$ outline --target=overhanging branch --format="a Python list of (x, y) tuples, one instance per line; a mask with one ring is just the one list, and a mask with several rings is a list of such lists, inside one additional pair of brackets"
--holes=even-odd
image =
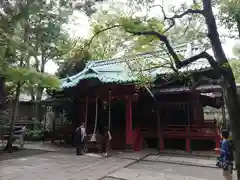
[(119, 27), (123, 27), (123, 25), (115, 25), (105, 28), (102, 29), (96, 32), (92, 37), (88, 43), (84, 46), (82, 50), (87, 47), (89, 47), (94, 39), (95, 38), (101, 33), (105, 31)]
[(201, 53), (197, 55), (191, 57), (187, 59), (181, 61), (181, 67), (187, 66), (187, 65), (200, 59), (203, 58), (207, 59), (215, 74), (219, 77), (221, 77), (221, 69), (218, 64), (211, 55), (204, 51), (204, 52)]
[(166, 28), (164, 32), (166, 32), (172, 28), (175, 24), (175, 19), (179, 19), (187, 15), (199, 14), (203, 15), (203, 10), (197, 9), (188, 9), (185, 11), (179, 14), (176, 14), (171, 17), (167, 17), (167, 16), (162, 5), (154, 5), (149, 8), (157, 7), (160, 7), (162, 11), (163, 15), (164, 21), (166, 20), (170, 21), (170, 24), (168, 28)]
[(173, 58), (175, 62), (177, 68), (180, 67), (181, 67), (181, 62), (179, 58), (173, 48), (170, 44), (170, 43), (165, 35), (163, 35), (155, 31), (148, 31), (140, 32), (136, 32), (126, 31), (134, 35), (140, 35), (151, 36), (155, 36), (166, 45), (166, 47), (169, 53)]

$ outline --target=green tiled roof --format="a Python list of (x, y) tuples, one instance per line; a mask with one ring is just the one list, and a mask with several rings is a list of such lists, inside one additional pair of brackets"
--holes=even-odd
[[(145, 53), (132, 56), (125, 57), (107, 60), (96, 61), (92, 61), (87, 64), (84, 70), (80, 72), (73, 76), (61, 79), (61, 84), (62, 88), (68, 88), (76, 86), (80, 81), (90, 79), (97, 79), (103, 83), (126, 83), (133, 82), (137, 80), (135, 73), (141, 69), (141, 72), (145, 72), (152, 77), (155, 78), (159, 75), (174, 73), (172, 69), (160, 67), (159, 68), (155, 68), (150, 71), (146, 71), (148, 64), (154, 63), (154, 64), (163, 62), (163, 58), (167, 58), (168, 57), (166, 53), (162, 51), (157, 51), (155, 52)], [(192, 72), (202, 70), (210, 67), (210, 66), (206, 59), (199, 59), (199, 60), (184, 67), (178, 70), (181, 72)], [(186, 44), (175, 47), (178, 53), (186, 57), (187, 49)], [(196, 47), (190, 47), (191, 55), (198, 53), (197, 51), (202, 50)]]

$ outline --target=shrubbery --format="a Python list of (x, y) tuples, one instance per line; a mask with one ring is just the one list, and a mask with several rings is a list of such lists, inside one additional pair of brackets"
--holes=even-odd
[(42, 122), (36, 121), (35, 120), (32, 130), (28, 130), (27, 136), (27, 140), (38, 141), (38, 140), (42, 140), (43, 138), (44, 132), (43, 132), (44, 130), (41, 123)]

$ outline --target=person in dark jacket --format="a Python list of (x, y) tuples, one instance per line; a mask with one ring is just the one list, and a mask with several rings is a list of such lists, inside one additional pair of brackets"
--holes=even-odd
[(76, 129), (75, 138), (76, 150), (76, 154), (77, 156), (82, 155), (83, 155), (82, 152), (82, 151), (84, 144), (85, 130), (83, 122), (82, 124), (77, 127)]

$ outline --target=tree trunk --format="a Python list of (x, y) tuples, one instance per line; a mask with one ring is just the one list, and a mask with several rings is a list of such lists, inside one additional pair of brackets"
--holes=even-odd
[(35, 100), (35, 96), (33, 87), (31, 87), (30, 92), (31, 96), (31, 100), (34, 101)]
[(9, 151), (7, 152), (12, 152), (12, 145), (14, 133), (14, 129), (17, 116), (18, 112), (19, 98), (20, 94), (20, 90), (21, 86), (20, 81), (17, 85), (16, 92), (15, 101), (13, 109), (13, 113), (11, 121), (9, 136), (8, 141), (6, 147), (6, 149)]
[[(16, 120), (18, 114), (19, 98), (21, 90), (22, 82), (17, 82), (16, 92), (15, 101), (15, 105), (14, 103), (12, 118), (10, 127), (10, 131), (8, 141), (6, 146), (5, 149), (8, 149), (8, 152), (12, 152), (12, 145), (14, 133), (14, 129)], [(24, 43), (27, 43), (29, 39), (29, 27), (28, 20), (27, 18), (24, 28)], [(24, 60), (27, 60), (25, 59), (30, 57), (26, 57), (26, 52), (22, 52), (21, 55), (20, 60), (19, 67), (23, 67), (24, 63)]]
[[(46, 62), (44, 56), (43, 47), (41, 47), (42, 55), (41, 53), (42, 58), (41, 56), (41, 61), (40, 72), (43, 73), (44, 73), (45, 67)], [(42, 121), (41, 110), (41, 105), (42, 104), (38, 103), (36, 105), (36, 117), (38, 121)], [(36, 100), (39, 101), (42, 99), (43, 88), (40, 86), (38, 86), (37, 89)]]
[(235, 149), (235, 160), (237, 171), (237, 179), (240, 180), (240, 130), (239, 132), (240, 124), (240, 107), (238, 98), (237, 91), (236, 87), (230, 86), (226, 88), (226, 92), (225, 96), (226, 100), (226, 104), (229, 114), (229, 116), (232, 128), (233, 137), (233, 141)]
[(240, 19), (236, 19), (237, 25), (238, 35), (239, 40), (240, 38)]
[(224, 89), (227, 109), (228, 109), (230, 121), (232, 126), (233, 140), (233, 141), (235, 148), (235, 159), (237, 171), (237, 179), (240, 180), (240, 130), (239, 132), (240, 124), (240, 106), (237, 93), (237, 89), (233, 73), (231, 68), (226, 57), (222, 47), (217, 29), (216, 23), (212, 10), (212, 1), (210, 0), (202, 0), (203, 6), (203, 10), (206, 23), (208, 30), (208, 34), (216, 60), (224, 72), (221, 74), (224, 78)]
[(5, 79), (2, 77), (0, 77), (0, 110), (1, 112), (4, 108), (5, 98)]

